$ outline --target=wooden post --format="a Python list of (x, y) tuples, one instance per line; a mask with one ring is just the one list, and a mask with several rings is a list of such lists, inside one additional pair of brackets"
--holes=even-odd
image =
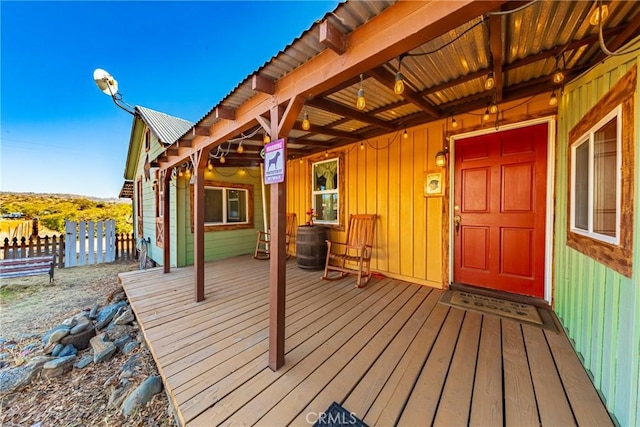
[(191, 156), (193, 168), (194, 192), (194, 205), (193, 209), (194, 215), (194, 261), (195, 283), (195, 301), (198, 302), (205, 300), (204, 279), (204, 216), (205, 212), (204, 207), (204, 176), (205, 168), (202, 164), (203, 151), (199, 150)]
[(163, 210), (163, 273), (170, 273), (170, 221), (170, 187), (172, 170), (168, 168), (161, 177), (161, 182), (158, 184), (164, 186), (163, 197), (164, 197)]

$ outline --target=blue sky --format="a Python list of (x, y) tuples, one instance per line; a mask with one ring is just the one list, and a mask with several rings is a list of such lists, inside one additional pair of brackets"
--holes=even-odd
[(316, 21), (337, 7), (338, 1), (216, 1), (170, 2), (166, 1), (56, 2), (4, 1), (0, 2), (0, 94), (0, 191), (67, 193), (101, 197), (117, 197), (123, 182), (123, 173), (133, 116), (115, 106), (111, 99), (99, 91), (92, 78), (94, 69), (103, 68), (116, 78), (124, 100), (133, 105), (140, 105), (195, 122), (201, 118), (248, 75), (269, 60)]

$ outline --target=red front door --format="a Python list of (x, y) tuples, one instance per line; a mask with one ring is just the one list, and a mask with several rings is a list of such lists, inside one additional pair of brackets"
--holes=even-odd
[(548, 124), (534, 126), (490, 134), (456, 141), (455, 154), (454, 253), (454, 281), (477, 286), (542, 298), (544, 294), (547, 140)]

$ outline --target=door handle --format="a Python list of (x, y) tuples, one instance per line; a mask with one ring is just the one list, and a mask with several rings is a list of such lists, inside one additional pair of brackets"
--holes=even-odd
[(453, 219), (454, 220), (454, 224), (456, 233), (458, 233), (461, 221), (461, 216), (459, 215), (455, 215)]

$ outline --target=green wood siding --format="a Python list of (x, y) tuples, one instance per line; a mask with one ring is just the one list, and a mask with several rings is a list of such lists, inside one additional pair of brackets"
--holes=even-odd
[(640, 164), (638, 100), (640, 88), (636, 88), (635, 121), (635, 163), (634, 179), (636, 184), (634, 207), (634, 253), (632, 278), (625, 277), (571, 248), (566, 245), (568, 189), (569, 178), (568, 163), (568, 132), (586, 114), (634, 64), (640, 67), (638, 52), (623, 56), (612, 57), (582, 77), (566, 86), (559, 106), (555, 221), (554, 296), (555, 309), (608, 408), (622, 426), (640, 425), (640, 407), (638, 403), (640, 368), (640, 202), (639, 188)]
[[(260, 172), (260, 168), (247, 168), (248, 173), (243, 176), (238, 175), (239, 168), (216, 168), (213, 175), (204, 178), (222, 182), (248, 184), (253, 185), (253, 228), (234, 230), (212, 231), (205, 232), (205, 261), (221, 259), (244, 254), (254, 254), (257, 232), (263, 228), (263, 216)], [(190, 198), (189, 187), (183, 181), (179, 181), (179, 187), (185, 187), (180, 190), (181, 194), (178, 214), (179, 218), (178, 224), (181, 234), (180, 240), (184, 242), (179, 249), (185, 258), (177, 257), (184, 260), (186, 266), (194, 263), (194, 240), (191, 228)]]

